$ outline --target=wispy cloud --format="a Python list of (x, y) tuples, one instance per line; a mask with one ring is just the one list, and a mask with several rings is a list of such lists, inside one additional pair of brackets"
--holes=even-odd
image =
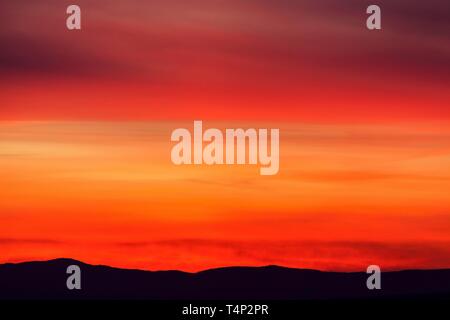
[(63, 242), (58, 240), (53, 239), (39, 238), (0, 238), (0, 246), (5, 245), (55, 245), (60, 244)]

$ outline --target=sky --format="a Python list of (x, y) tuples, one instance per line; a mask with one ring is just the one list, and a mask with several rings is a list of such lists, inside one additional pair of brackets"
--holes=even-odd
[[(68, 31), (65, 26), (67, 2), (52, 0), (33, 2), (19, 0), (0, 3), (0, 203), (0, 263), (68, 257), (88, 262), (129, 268), (197, 270), (232, 265), (274, 265), (344, 271), (365, 269), (371, 263), (386, 269), (429, 268), (450, 267), (450, 89), (449, 1), (378, 1), (382, 11), (382, 31), (368, 31), (365, 26), (367, 1), (219, 0), (180, 0), (150, 1), (133, 0), (77, 1), (82, 13), (82, 31)], [(260, 177), (258, 166), (175, 166), (170, 162), (171, 131), (182, 126), (192, 130), (193, 120), (203, 120), (206, 126), (217, 128), (280, 128), (280, 174)]]

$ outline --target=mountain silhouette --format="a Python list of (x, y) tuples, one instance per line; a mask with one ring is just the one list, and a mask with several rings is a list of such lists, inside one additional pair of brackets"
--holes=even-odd
[[(432, 270), (413, 270), (389, 272), (381, 272), (381, 290), (367, 290), (366, 281), (369, 275), (364, 272), (325, 272), (313, 270), (288, 268), (276, 266), (254, 267), (227, 267), (192, 273), (177, 271), (150, 271), (114, 268), (100, 265), (91, 265), (71, 259), (57, 259), (49, 261), (29, 262), (13, 264), (9, 263), (0, 265), (0, 299), (105, 299), (200, 300), (247, 299), (254, 300), (361, 299), (450, 298), (450, 269)], [(69, 265), (78, 265), (81, 270), (81, 290), (67, 290), (66, 281), (69, 276), (66, 272)]]

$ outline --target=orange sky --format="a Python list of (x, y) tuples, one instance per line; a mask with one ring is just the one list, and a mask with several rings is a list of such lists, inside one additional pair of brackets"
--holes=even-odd
[[(373, 261), (387, 268), (428, 267), (444, 267), (449, 265), (450, 220), (447, 211), (450, 206), (448, 192), (450, 185), (450, 130), (422, 127), (293, 124), (268, 122), (281, 128), (280, 174), (273, 176), (260, 176), (258, 166), (174, 166), (170, 160), (170, 133), (173, 128), (193, 126), (190, 122), (52, 122), (7, 122), (0, 125), (1, 168), (2, 184), (0, 243), (3, 261), (16, 261), (68, 256), (92, 262), (127, 267), (197, 270), (215, 266), (243, 264), (251, 265), (272, 264), (335, 270), (360, 269)], [(205, 126), (222, 128), (231, 127), (267, 127), (268, 123), (206, 122)]]
[[(330, 270), (361, 270), (371, 263), (389, 269), (450, 267), (450, 84), (447, 0), (381, 1), (383, 31), (369, 32), (365, 27), (365, 1), (267, 0), (171, 0), (144, 2), (139, 0), (77, 1), (82, 10), (82, 31), (65, 30), (66, 4), (56, 0), (33, 2), (18, 0), (1, 3), (0, 62), (0, 262), (66, 257), (122, 267), (195, 270), (228, 265), (259, 265), (274, 264)], [(259, 176), (259, 166), (173, 166), (170, 160), (170, 131), (180, 127), (191, 128), (193, 120), (203, 120), (206, 126), (223, 128), (281, 128), (280, 173), (275, 176)]]

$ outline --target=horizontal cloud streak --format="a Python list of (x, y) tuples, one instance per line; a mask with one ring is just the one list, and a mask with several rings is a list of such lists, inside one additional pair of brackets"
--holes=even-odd
[(20, 238), (0, 238), (0, 246), (3, 245), (49, 245), (49, 244), (53, 245), (61, 243), (62, 242), (57, 240), (51, 239), (41, 239), (43, 238), (30, 239), (24, 238), (26, 239)]
[(228, 265), (234, 261), (243, 261), (247, 264), (254, 265), (279, 264), (287, 266), (339, 271), (345, 270), (362, 271), (371, 263), (381, 265), (384, 270), (395, 270), (412, 268), (416, 265), (423, 266), (420, 268), (437, 268), (447, 266), (450, 262), (450, 243), (446, 242), (440, 243), (414, 242), (392, 243), (381, 242), (297, 241), (269, 241), (245, 242), (210, 239), (178, 239), (152, 242), (125, 242), (116, 244), (125, 248), (132, 252), (149, 250), (149, 252), (165, 252), (169, 249), (172, 253), (188, 251), (194, 260), (213, 256), (217, 258), (223, 257), (223, 264)]

